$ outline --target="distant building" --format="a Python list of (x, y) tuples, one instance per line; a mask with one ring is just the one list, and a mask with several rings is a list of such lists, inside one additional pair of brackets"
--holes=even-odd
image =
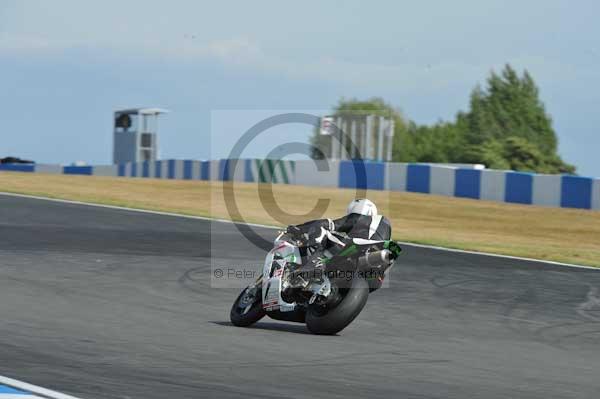
[(136, 108), (120, 110), (114, 112), (114, 134), (113, 157), (113, 163), (117, 164), (131, 162), (153, 161), (157, 159), (158, 149), (157, 139), (158, 125), (158, 115), (169, 112), (170, 111), (158, 108)]

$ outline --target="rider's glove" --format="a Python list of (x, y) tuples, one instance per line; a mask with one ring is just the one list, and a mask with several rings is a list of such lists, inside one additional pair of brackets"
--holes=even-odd
[(286, 232), (287, 233), (293, 236), (297, 236), (301, 234), (301, 229), (296, 226), (292, 225), (291, 225), (287, 227)]

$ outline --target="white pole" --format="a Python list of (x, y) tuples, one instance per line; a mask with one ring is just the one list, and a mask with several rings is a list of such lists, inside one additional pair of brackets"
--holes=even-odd
[(333, 119), (331, 124), (335, 125), (331, 127), (330, 140), (330, 159), (334, 160), (335, 158), (336, 160), (336, 152), (337, 142), (335, 133), (335, 129), (337, 125), (337, 122), (333, 122)]
[(371, 133), (373, 126), (373, 117), (374, 116), (370, 115), (366, 117), (365, 131), (364, 136), (364, 159), (368, 160), (372, 159), (371, 150), (371, 142), (372, 140)]
[(154, 126), (154, 140), (152, 140), (152, 149), (154, 153), (154, 158), (151, 160), (155, 161), (159, 159), (158, 152), (158, 114), (156, 114), (156, 122)]
[(343, 121), (341, 117), (338, 117), (336, 121), (336, 127), (337, 125), (336, 134), (332, 135), (333, 137), (333, 141), (335, 144), (335, 151), (333, 159), (340, 159), (341, 146), (340, 143), (342, 132), (342, 125)]
[(383, 161), (383, 148), (385, 129), (386, 125), (386, 121), (384, 117), (380, 115), (379, 119), (378, 134), (377, 160), (379, 161)]
[(341, 132), (340, 130), (341, 137), (340, 139), (341, 143), (340, 154), (340, 158), (343, 160), (347, 159), (346, 142), (347, 142), (346, 137), (346, 133), (348, 122), (343, 120), (342, 121), (342, 126), (340, 126)]
[(140, 158), (141, 136), (142, 131), (143, 133), (144, 126), (144, 122), (143, 115), (139, 113), (137, 115), (138, 120), (137, 121), (138, 123), (136, 129), (136, 140), (135, 157), (134, 162), (138, 162)]
[(352, 120), (351, 125), (351, 141), (350, 154), (350, 158), (353, 159), (356, 157), (356, 147), (358, 144), (356, 141), (357, 125), (356, 120)]
[(360, 142), (360, 157), (363, 159), (367, 159), (368, 154), (367, 153), (367, 136), (369, 135), (368, 130), (369, 132), (369, 119), (368, 115), (365, 119), (365, 123), (363, 126), (362, 136), (363, 136), (361, 141)]
[(391, 120), (388, 123), (388, 130), (387, 134), (388, 138), (387, 155), (387, 161), (390, 162), (392, 161), (392, 157), (393, 141), (395, 124), (393, 119), (389, 119)]

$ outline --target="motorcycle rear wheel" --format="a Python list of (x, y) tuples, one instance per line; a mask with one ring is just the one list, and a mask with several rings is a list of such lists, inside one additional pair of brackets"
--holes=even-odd
[(306, 317), (306, 325), (310, 332), (314, 334), (325, 335), (332, 335), (338, 333), (350, 324), (360, 313), (364, 307), (367, 301), (369, 292), (369, 285), (363, 278), (355, 278), (340, 302), (333, 308), (325, 312), (313, 307), (309, 307)]
[(248, 296), (247, 298), (248, 290), (252, 287), (248, 287), (242, 291), (232, 306), (230, 313), (230, 320), (233, 325), (240, 327), (247, 327), (255, 323), (266, 315), (265, 311), (262, 307), (262, 302), (260, 296), (260, 287), (257, 288), (255, 296), (250, 303)]

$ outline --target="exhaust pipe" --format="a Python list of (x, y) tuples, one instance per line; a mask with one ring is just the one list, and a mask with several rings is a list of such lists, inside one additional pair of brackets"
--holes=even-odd
[(362, 269), (372, 268), (376, 268), (380, 266), (389, 266), (392, 262), (392, 252), (387, 249), (383, 249), (383, 250), (372, 252), (359, 258), (358, 261), (358, 266)]

